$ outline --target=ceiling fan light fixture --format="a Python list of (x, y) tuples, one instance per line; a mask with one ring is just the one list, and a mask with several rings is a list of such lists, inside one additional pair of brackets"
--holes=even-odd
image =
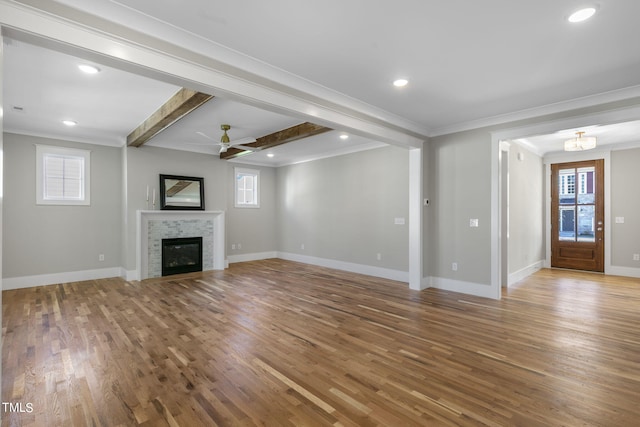
[(576, 137), (565, 141), (564, 144), (564, 151), (580, 151), (589, 150), (595, 148), (597, 142), (595, 137), (585, 137), (583, 136), (585, 132), (576, 132)]
[[(226, 124), (222, 124), (221, 126), (221, 130), (223, 130), (223, 134), (221, 137), (221, 143), (225, 144), (229, 144), (230, 143), (230, 139), (228, 135), (227, 136), (227, 131), (231, 129), (230, 125)], [(225, 151), (226, 153), (226, 148)]]

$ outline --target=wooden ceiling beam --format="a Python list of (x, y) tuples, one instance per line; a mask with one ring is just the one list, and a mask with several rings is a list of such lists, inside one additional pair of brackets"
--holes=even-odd
[(166, 191), (166, 196), (168, 197), (172, 197), (192, 184), (195, 181), (189, 180), (179, 180), (179, 181), (167, 190)]
[[(323, 133), (333, 129), (308, 122), (307, 122), (258, 138), (253, 143), (241, 144), (244, 146), (263, 150), (294, 141)], [(227, 152), (219, 154), (221, 159), (229, 160), (251, 152), (246, 150), (230, 147)]]
[(127, 146), (139, 147), (164, 130), (191, 112), (211, 99), (214, 96), (204, 93), (182, 88), (177, 92), (157, 110), (127, 136)]

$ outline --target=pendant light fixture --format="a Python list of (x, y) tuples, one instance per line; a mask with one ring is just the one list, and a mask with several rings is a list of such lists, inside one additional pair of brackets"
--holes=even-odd
[(586, 132), (580, 131), (576, 133), (576, 137), (565, 141), (564, 144), (564, 151), (579, 151), (588, 150), (592, 149), (596, 147), (596, 137), (585, 137), (582, 135)]

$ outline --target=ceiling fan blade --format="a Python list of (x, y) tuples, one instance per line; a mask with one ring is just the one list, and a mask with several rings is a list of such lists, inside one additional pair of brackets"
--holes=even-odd
[(242, 150), (254, 152), (259, 151), (263, 149), (262, 147), (252, 147), (241, 145), (233, 145), (233, 148), (241, 149)]
[(199, 132), (194, 132), (198, 135), (203, 138), (205, 138), (200, 142), (186, 142), (187, 144), (192, 145), (204, 145), (209, 146), (214, 145), (218, 145), (222, 144), (215, 139), (209, 136), (202, 132), (197, 131)]
[(213, 141), (218, 142), (217, 140), (211, 137), (200, 131), (195, 132), (195, 133), (205, 138)]
[(237, 140), (231, 141), (228, 143), (224, 143), (220, 142), (216, 139), (200, 131), (196, 131), (195, 133), (200, 136), (210, 141), (200, 143), (192, 142), (188, 144), (195, 145), (213, 145), (221, 146), (219, 152), (222, 153), (226, 152), (228, 148), (232, 147), (242, 149), (246, 151), (258, 151), (262, 148), (258, 148), (246, 146), (242, 145), (251, 143), (256, 142), (256, 139), (251, 137), (244, 138)]
[(235, 146), (247, 144), (251, 143), (256, 142), (256, 139), (255, 138), (247, 137), (248, 138), (244, 138), (236, 140), (231, 141), (229, 145), (231, 146)]

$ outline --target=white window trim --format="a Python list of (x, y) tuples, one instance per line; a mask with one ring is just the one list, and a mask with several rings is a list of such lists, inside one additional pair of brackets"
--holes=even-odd
[[(235, 167), (234, 170), (234, 206), (237, 208), (260, 208), (260, 187), (261, 183), (260, 174), (260, 170)], [(256, 204), (250, 204), (238, 203), (238, 180), (237, 178), (238, 174), (248, 174), (256, 176)]]
[[(36, 144), (36, 205), (69, 205), (86, 206), (90, 205), (90, 151), (88, 150), (69, 148), (65, 147), (51, 146)], [(50, 200), (44, 198), (44, 164), (43, 159), (46, 154), (53, 154), (80, 157), (84, 157), (84, 200)]]

